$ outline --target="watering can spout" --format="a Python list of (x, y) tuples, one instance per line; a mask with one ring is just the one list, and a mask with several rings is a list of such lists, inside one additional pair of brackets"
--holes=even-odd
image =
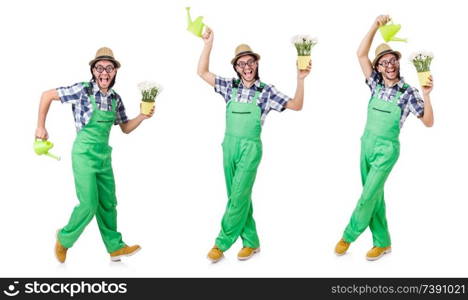
[(392, 41), (398, 41), (403, 42), (407, 42), (409, 41), (405, 38), (399, 38), (395, 37), (390, 40)]
[(186, 28), (189, 28), (192, 23), (192, 21), (190, 13), (190, 7), (186, 7), (187, 13), (187, 21), (188, 27)]
[(407, 39), (400, 38), (396, 37), (396, 35), (399, 31), (401, 29), (401, 25), (400, 24), (396, 24), (390, 23), (379, 27), (379, 30), (385, 42), (394, 41), (408, 42), (407, 41)]
[(197, 17), (193, 22), (190, 13), (190, 7), (186, 7), (187, 13), (187, 21), (188, 25), (187, 26), (187, 30), (199, 37), (203, 36), (202, 35), (202, 31), (204, 26), (202, 19), (203, 21), (203, 17), (201, 16)]

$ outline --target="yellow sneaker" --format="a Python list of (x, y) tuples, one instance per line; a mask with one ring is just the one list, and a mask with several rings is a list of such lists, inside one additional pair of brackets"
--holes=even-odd
[(380, 259), (384, 254), (391, 253), (391, 247), (389, 246), (387, 247), (373, 247), (372, 249), (367, 252), (366, 259), (370, 261), (374, 261)]
[(238, 256), (237, 256), (239, 260), (246, 260), (250, 259), (253, 255), (259, 252), (260, 252), (260, 248), (256, 248), (244, 247), (238, 252)]
[(351, 243), (346, 242), (342, 239), (340, 239), (340, 240), (337, 244), (335, 248), (335, 254), (339, 256), (344, 255), (348, 249)]
[(120, 249), (110, 253), (111, 260), (115, 262), (116, 261), (120, 261), (122, 257), (127, 256), (131, 256), (138, 252), (142, 248), (138, 245), (133, 245), (135, 246), (125, 246)]
[(216, 246), (214, 246), (209, 252), (207, 256), (208, 259), (213, 263), (215, 263), (221, 260), (224, 256), (222, 251)]
[(60, 243), (58, 239), (57, 240), (55, 246), (55, 254), (57, 259), (60, 263), (64, 263), (66, 259), (66, 256), (68, 248), (66, 248)]

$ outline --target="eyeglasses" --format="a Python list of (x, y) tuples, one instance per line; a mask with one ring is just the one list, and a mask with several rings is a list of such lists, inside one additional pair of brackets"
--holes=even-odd
[(385, 60), (381, 62), (379, 62), (379, 65), (386, 68), (389, 64), (393, 64), (391, 65), (395, 66), (399, 64), (398, 58), (397, 60), (395, 57), (393, 58), (388, 61)]
[(237, 66), (241, 68), (245, 68), (245, 67), (247, 64), (250, 68), (251, 67), (256, 64), (256, 60), (252, 59), (251, 59), (246, 62), (242, 61), (236, 63)]
[(96, 67), (95, 65), (95, 69), (98, 73), (102, 73), (105, 69), (106, 73), (110, 73), (114, 71), (115, 70), (114, 66), (110, 65), (109, 65), (105, 67), (101, 65), (97, 65)]

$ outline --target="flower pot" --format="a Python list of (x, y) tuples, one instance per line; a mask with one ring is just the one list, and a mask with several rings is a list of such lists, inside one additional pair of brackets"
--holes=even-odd
[(311, 56), (298, 56), (297, 59), (297, 66), (299, 70), (304, 70), (308, 67), (311, 60)]
[(427, 72), (418, 72), (418, 76), (419, 82), (421, 86), (427, 86), (429, 83), (429, 78), (431, 75), (430, 71), (425, 71)]
[(152, 107), (153, 108), (155, 104), (154, 100), (153, 102), (149, 102), (143, 101), (142, 100), (140, 110), (142, 114), (149, 115), (151, 111)]

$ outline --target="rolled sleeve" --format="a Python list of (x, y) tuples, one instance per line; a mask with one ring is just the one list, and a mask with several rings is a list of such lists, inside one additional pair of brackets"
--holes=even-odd
[(62, 87), (56, 88), (56, 90), (59, 96), (61, 103), (66, 103), (77, 104), (80, 99), (81, 99), (82, 95), (84, 92), (84, 87), (82, 83), (76, 83), (76, 84), (66, 87)]
[(128, 122), (128, 116), (127, 118), (125, 107), (121, 98), (119, 97), (121, 96), (117, 96), (117, 100), (116, 117), (114, 124), (115, 125), (116, 125)]
[(373, 70), (371, 74), (365, 81), (366, 83), (369, 87), (372, 92), (374, 91), (377, 85), (381, 80), (381, 76), (377, 71)]
[(409, 94), (409, 98), (408, 103), (410, 112), (416, 116), (418, 118), (423, 116), (424, 112), (424, 101), (421, 96), (418, 90), (414, 88)]
[(281, 112), (285, 110), (287, 102), (291, 100), (291, 97), (288, 96), (284, 94), (279, 91), (273, 86), (271, 86), (269, 96), (270, 108), (276, 111)]
[(228, 97), (230, 94), (229, 90), (232, 89), (232, 83), (233, 79), (231, 78), (226, 78), (216, 75), (215, 80), (215, 87), (214, 85), (215, 92), (216, 92), (222, 95), (226, 102), (230, 99)]

